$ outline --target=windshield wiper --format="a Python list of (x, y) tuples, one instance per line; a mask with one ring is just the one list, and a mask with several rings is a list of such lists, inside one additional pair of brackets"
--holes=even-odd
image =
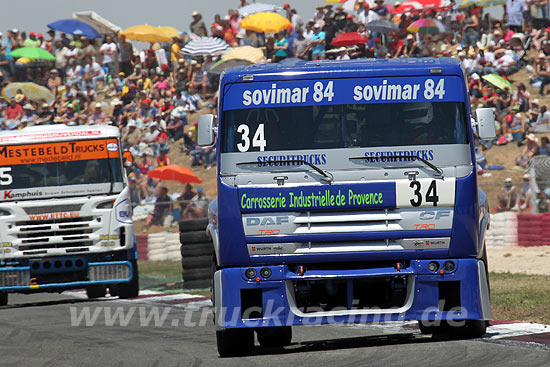
[(444, 173), (442, 169), (436, 166), (430, 162), (423, 158), (417, 155), (388, 155), (390, 156), (376, 157), (350, 157), (349, 160), (362, 160), (375, 161), (379, 159), (396, 158), (413, 159), (413, 158), (424, 163), (427, 166), (436, 172), (437, 176), (444, 177)]
[(272, 160), (262, 162), (257, 162), (259, 161), (251, 162), (240, 162), (236, 165), (256, 165), (260, 164), (277, 163), (286, 163), (303, 164), (307, 165), (318, 173), (323, 176), (323, 180), (328, 182), (329, 184), (333, 182), (334, 178), (333, 178), (332, 174), (328, 173), (322, 169), (309, 162), (305, 160), (293, 160), (280, 159)]

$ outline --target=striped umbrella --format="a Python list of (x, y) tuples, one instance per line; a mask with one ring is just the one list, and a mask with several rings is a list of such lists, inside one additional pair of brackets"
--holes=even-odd
[(430, 18), (423, 18), (418, 20), (409, 26), (407, 30), (412, 33), (433, 34), (443, 33), (448, 32), (447, 28), (444, 24), (437, 20)]
[(26, 82), (24, 83), (10, 83), (3, 89), (1, 93), (3, 97), (9, 101), (13, 98), (18, 94), (21, 93), (26, 96), (27, 99), (33, 101), (37, 101), (41, 100), (51, 104), (54, 100), (54, 96), (49, 89), (34, 83), (30, 82)]
[(210, 55), (219, 54), (226, 51), (231, 48), (225, 41), (218, 38), (210, 37), (201, 37), (190, 41), (190, 42), (185, 45), (181, 51), (182, 54), (188, 56), (195, 56)]
[(240, 8), (238, 10), (240, 16), (244, 17), (255, 14), (261, 12), (276, 12), (282, 10), (283, 8), (277, 5), (261, 3), (252, 3), (254, 4), (247, 5)]
[(226, 53), (222, 56), (222, 60), (237, 59), (246, 60), (251, 62), (255, 64), (260, 62), (265, 59), (263, 52), (259, 49), (251, 46), (243, 46), (234, 48)]

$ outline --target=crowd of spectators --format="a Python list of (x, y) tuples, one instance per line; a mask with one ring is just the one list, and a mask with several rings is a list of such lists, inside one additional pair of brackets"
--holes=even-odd
[[(147, 176), (148, 167), (167, 164), (171, 142), (177, 142), (180, 152), (188, 153), (192, 164), (209, 168), (215, 165), (215, 147), (196, 147), (196, 121), (188, 121), (189, 114), (217, 104), (216, 79), (209, 71), (220, 55), (186, 57), (181, 54), (182, 48), (195, 36), (219, 37), (233, 47), (245, 45), (262, 48), (266, 62), (278, 62), (291, 57), (307, 60), (412, 57), (452, 57), (460, 60), (467, 74), (472, 111), (481, 107), (490, 107), (495, 111), (498, 140), (478, 142), (478, 152), (513, 142), (524, 147), (514, 163), (525, 168), (533, 156), (550, 154), (550, 146), (546, 137), (539, 140), (532, 132), (550, 132), (550, 110), (538, 101), (545, 93), (550, 80), (550, 15), (545, 1), (506, 0), (503, 19), (493, 19), (487, 10), (473, 5), (463, 10), (454, 0), (442, 7), (397, 13), (400, 2), (390, 5), (381, 0), (375, 0), (372, 7), (367, 1), (356, 0), (354, 10), (347, 13), (341, 4), (319, 5), (307, 19), (286, 3), (282, 13), (293, 26), (274, 35), (252, 32), (240, 27), (242, 18), (238, 10), (229, 10), (226, 15), (217, 14), (210, 24), (196, 11), (192, 13), (188, 31), (182, 32), (169, 43), (152, 43), (143, 50), (136, 50), (133, 44), (120, 35), (105, 35), (102, 40), (93, 40), (80, 36), (48, 31), (45, 35), (12, 29), (0, 35), (0, 81), (5, 84), (11, 81), (32, 81), (49, 89), (54, 97), (52, 102), (30, 100), (21, 92), (8, 101), (0, 99), (0, 129), (20, 129), (26, 126), (62, 123), (69, 125), (111, 124), (120, 128), (124, 147), (131, 151), (140, 163), (133, 170), (134, 202), (142, 202), (164, 193)], [(10, 53), (21, 47), (41, 47), (56, 56), (54, 63), (12, 58)], [(445, 29), (435, 34), (408, 31), (409, 26), (421, 18), (430, 18), (441, 23)], [(366, 40), (352, 47), (335, 47), (331, 43), (340, 33), (357, 32)], [(369, 30), (369, 22), (388, 19), (398, 27), (395, 33), (383, 33)], [(495, 74), (511, 82), (509, 87), (496, 86), (483, 78), (490, 74)], [(531, 75), (513, 82), (516, 72), (525, 70)], [(539, 98), (533, 98), (527, 87), (528, 82), (539, 91)], [(181, 214), (196, 215), (195, 211), (181, 207)], [(237, 9), (248, 4), (247, 0), (240, 0)], [(479, 172), (483, 173), (484, 167), (479, 164)], [(157, 208), (155, 214), (167, 208)], [(158, 222), (154, 214), (151, 223)]]

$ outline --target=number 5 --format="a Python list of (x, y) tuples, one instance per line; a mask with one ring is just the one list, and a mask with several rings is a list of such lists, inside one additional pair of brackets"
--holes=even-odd
[(0, 168), (0, 185), (8, 185), (12, 184), (13, 180), (12, 175), (8, 172), (11, 172), (12, 167), (4, 167)]

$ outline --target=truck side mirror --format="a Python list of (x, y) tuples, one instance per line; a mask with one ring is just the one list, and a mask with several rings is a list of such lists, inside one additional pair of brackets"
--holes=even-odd
[(199, 116), (197, 136), (197, 141), (198, 145), (202, 146), (206, 146), (211, 145), (214, 141), (214, 114), (206, 114)]
[(477, 134), (479, 138), (483, 140), (488, 140), (496, 138), (496, 132), (494, 114), (491, 108), (479, 108), (476, 110), (477, 130)]
[(127, 167), (131, 167), (133, 163), (133, 157), (130, 151), (124, 151), (122, 154), (124, 166)]

